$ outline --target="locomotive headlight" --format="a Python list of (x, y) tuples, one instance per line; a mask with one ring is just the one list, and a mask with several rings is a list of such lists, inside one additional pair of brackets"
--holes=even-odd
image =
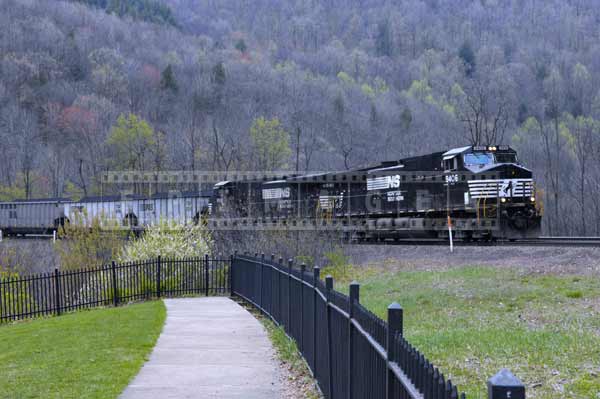
[(507, 199), (506, 198), (502, 198), (500, 199), (502, 203), (506, 203)]
[(530, 197), (530, 201), (533, 202), (535, 202), (536, 198), (535, 200), (535, 197), (531, 196), (533, 197)]

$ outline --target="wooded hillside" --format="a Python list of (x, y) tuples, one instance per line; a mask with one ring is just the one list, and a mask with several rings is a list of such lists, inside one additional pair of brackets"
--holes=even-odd
[(97, 194), (100, 172), (109, 169), (253, 169), (261, 167), (299, 169), (341, 169), (473, 143), (507, 143), (519, 150), (522, 162), (533, 170), (543, 197), (547, 234), (600, 234), (600, 9), (596, 1), (450, 1), (301, 1), (249, 0), (88, 1), (80, 2), (39, 0), (0, 0), (0, 198)]

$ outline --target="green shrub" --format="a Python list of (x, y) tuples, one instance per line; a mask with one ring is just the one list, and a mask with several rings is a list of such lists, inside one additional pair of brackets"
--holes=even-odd
[[(11, 289), (12, 285), (4, 285), (2, 290), (0, 290), (0, 303), (4, 303), (9, 306), (0, 306), (0, 316), (4, 317), (16, 314), (24, 313), (30, 310), (29, 307), (35, 308), (35, 304), (29, 294), (30, 290), (28, 286), (29, 282), (20, 282), (18, 285), (18, 289)], [(10, 279), (15, 279), (19, 277), (19, 273), (8, 271), (0, 265), (0, 282)]]
[(72, 220), (61, 229), (59, 229), (59, 236), (61, 239), (56, 241), (55, 247), (60, 258), (61, 270), (69, 270), (86, 269), (109, 263), (120, 252), (125, 240), (126, 232), (115, 228), (116, 226), (107, 219), (100, 217), (94, 217), (89, 221), (85, 212), (71, 215)]
[(331, 275), (335, 280), (340, 282), (344, 282), (348, 281), (351, 277), (351, 266), (349, 262), (349, 258), (339, 248), (333, 251), (325, 253), (325, 256), (327, 260), (327, 264), (325, 266), (322, 271), (322, 276)]
[(210, 253), (213, 244), (211, 235), (207, 228), (201, 224), (196, 225), (192, 224), (182, 224), (161, 220), (158, 224), (148, 227), (140, 238), (129, 242), (123, 249), (117, 259), (122, 262), (129, 262), (155, 259), (159, 256), (166, 258), (182, 258), (199, 257)]

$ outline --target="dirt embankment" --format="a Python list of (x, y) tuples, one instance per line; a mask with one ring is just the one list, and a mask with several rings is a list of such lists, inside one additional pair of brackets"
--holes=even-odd
[(0, 266), (7, 269), (16, 271), (22, 274), (48, 272), (59, 266), (60, 262), (53, 246), (53, 241), (50, 239), (5, 239), (0, 242)]
[(344, 249), (345, 254), (349, 256), (354, 265), (383, 265), (392, 269), (439, 270), (451, 267), (480, 265), (498, 267), (521, 268), (530, 273), (543, 274), (575, 274), (600, 276), (600, 248), (590, 247), (524, 247), (516, 246), (480, 247), (462, 246), (454, 248), (454, 252), (450, 253), (449, 248), (444, 246), (381, 245), (346, 245)]

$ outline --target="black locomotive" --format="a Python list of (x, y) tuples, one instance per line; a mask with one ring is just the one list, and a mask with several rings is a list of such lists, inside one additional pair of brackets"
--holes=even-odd
[(451, 226), (454, 237), (466, 240), (511, 239), (537, 237), (540, 231), (541, 213), (537, 206), (532, 172), (518, 162), (516, 151), (507, 146), (468, 146), (445, 151), (383, 163), (367, 168), (349, 171), (287, 176), (277, 180), (260, 180), (227, 181), (216, 184), (211, 202), (211, 218), (242, 218), (251, 223), (279, 223), (283, 220), (294, 226), (299, 224), (317, 226), (334, 224), (360, 239), (420, 237), (447, 237)]

